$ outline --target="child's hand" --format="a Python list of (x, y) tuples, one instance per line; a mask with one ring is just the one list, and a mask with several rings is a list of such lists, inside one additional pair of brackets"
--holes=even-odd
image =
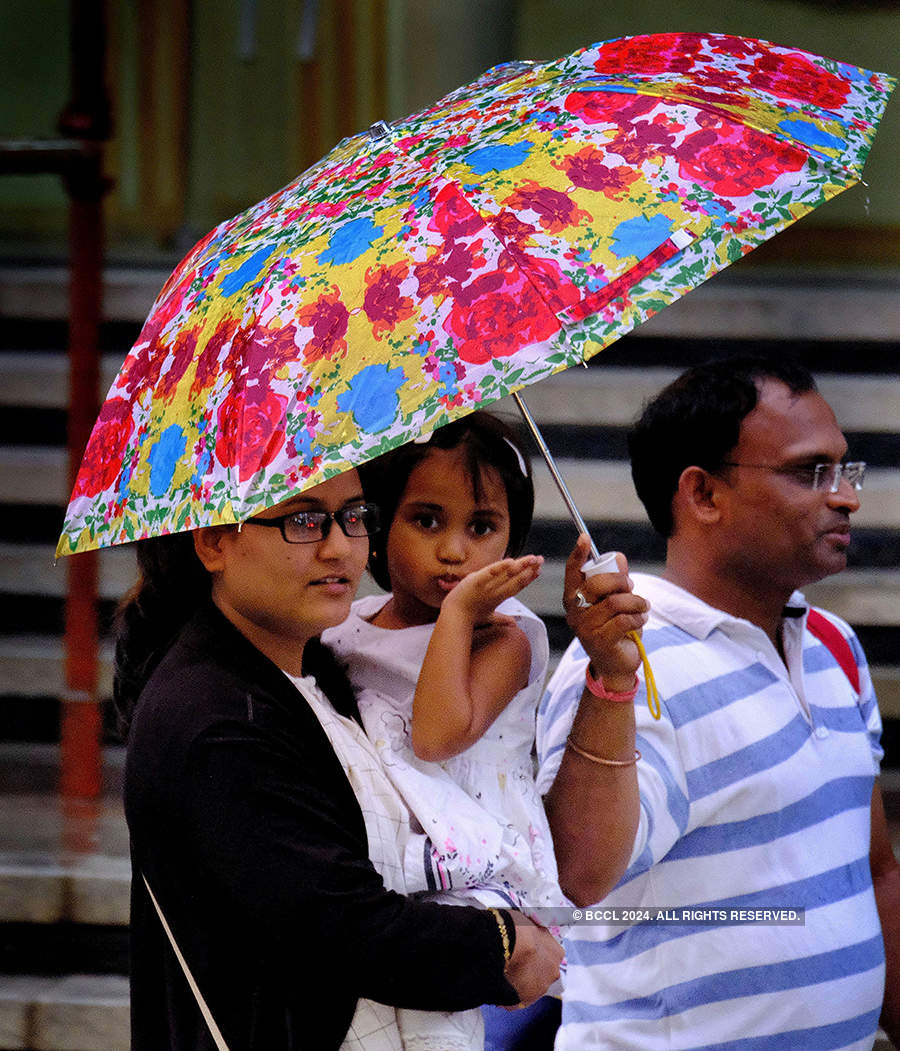
[(464, 577), (447, 597), (444, 606), (449, 603), (467, 614), (476, 625), (489, 620), (497, 606), (506, 599), (514, 596), (535, 580), (539, 574), (543, 563), (543, 557), (535, 555), (527, 555), (516, 559), (508, 558), (491, 564)]
[[(641, 662), (637, 644), (627, 636), (631, 631), (640, 631), (647, 619), (648, 602), (633, 593), (624, 556), (619, 555), (620, 573), (599, 573), (586, 579), (581, 570), (590, 553), (590, 541), (582, 534), (567, 562), (565, 576), (563, 605), (566, 611), (568, 624), (576, 634), (589, 657), (594, 678), (600, 678), (612, 692), (626, 692), (634, 682), (634, 675)], [(582, 607), (579, 594), (588, 605)]]

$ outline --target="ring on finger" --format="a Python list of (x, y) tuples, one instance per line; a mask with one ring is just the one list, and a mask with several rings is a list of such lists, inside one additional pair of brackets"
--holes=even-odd
[(580, 609), (590, 608), (591, 604), (585, 597), (582, 591), (580, 589), (575, 591), (574, 597), (575, 599), (575, 606)]

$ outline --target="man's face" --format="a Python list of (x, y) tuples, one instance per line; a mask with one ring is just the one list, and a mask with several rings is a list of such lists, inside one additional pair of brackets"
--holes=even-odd
[(743, 421), (738, 442), (726, 459), (743, 466), (724, 468), (728, 484), (723, 493), (723, 521), (727, 550), (726, 562), (747, 584), (769, 582), (778, 588), (793, 590), (845, 569), (850, 536), (850, 515), (859, 508), (858, 493), (843, 479), (836, 493), (811, 487), (808, 472), (791, 473), (793, 468), (808, 468), (817, 463), (840, 463), (848, 449), (830, 406), (818, 393), (794, 394), (779, 380), (762, 381), (758, 405)]

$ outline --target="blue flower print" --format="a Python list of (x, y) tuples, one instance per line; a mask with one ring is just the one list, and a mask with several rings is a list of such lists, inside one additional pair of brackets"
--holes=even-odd
[(321, 446), (317, 446), (313, 447), (312, 438), (305, 428), (294, 434), (291, 440), (293, 443), (293, 454), (298, 458), (306, 465), (311, 465), (315, 456), (321, 452)]
[(781, 131), (802, 143), (813, 148), (830, 148), (838, 150), (842, 149), (845, 144), (842, 139), (824, 131), (816, 125), (808, 121), (800, 119), (790, 119), (780, 121), (778, 126)]
[(209, 448), (204, 450), (197, 463), (195, 472), (191, 479), (191, 484), (195, 486), (202, 486), (207, 477), (211, 463), (211, 454)]
[(171, 484), (176, 464), (185, 450), (186, 440), (183, 430), (179, 425), (173, 424), (167, 428), (149, 450), (148, 459), (151, 465), (150, 482), (151, 493), (158, 498), (166, 495)]
[(516, 144), (501, 144), (486, 146), (469, 153), (466, 157), (466, 164), (478, 175), (483, 175), (512, 168), (521, 164), (527, 159), (533, 144), (527, 140)]
[(611, 252), (619, 258), (634, 256), (640, 259), (646, 256), (666, 240), (672, 230), (672, 221), (664, 215), (658, 214), (650, 218), (640, 216), (621, 222), (612, 232)]
[(328, 263), (336, 265), (352, 262), (364, 254), (383, 233), (383, 227), (375, 225), (370, 216), (364, 216), (345, 223), (333, 232), (327, 249), (319, 255), (317, 260), (320, 265)]
[(458, 389), (456, 383), (457, 375), (455, 367), (452, 363), (444, 363), (440, 365), (438, 372), (438, 381), (445, 386), (440, 392), (441, 396), (453, 397), (457, 393)]
[(249, 284), (256, 280), (262, 270), (264, 264), (273, 251), (270, 245), (259, 249), (240, 265), (237, 270), (225, 276), (221, 282), (220, 289), (222, 295), (227, 296), (233, 295)]
[(402, 368), (389, 369), (385, 364), (368, 365), (352, 378), (349, 390), (338, 396), (336, 405), (340, 411), (352, 413), (355, 423), (363, 430), (370, 433), (376, 433), (385, 429), (394, 421), (399, 403), (397, 391), (405, 381), (405, 374)]

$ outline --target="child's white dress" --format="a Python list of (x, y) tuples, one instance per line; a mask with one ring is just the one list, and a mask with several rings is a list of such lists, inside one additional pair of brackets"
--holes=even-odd
[(515, 598), (500, 604), (497, 612), (512, 616), (530, 641), (532, 658), (528, 684), (520, 690), (478, 741), (464, 752), (441, 763), (419, 760), (412, 751), (410, 736), (413, 695), (434, 624), (395, 630), (379, 628), (369, 622), (390, 596), (378, 595), (357, 599), (346, 622), (323, 633), (323, 639), (345, 665), (357, 693), (360, 712), (368, 737), (375, 744), (387, 771), (411, 811), (413, 831), (424, 831), (433, 846), (422, 858), (407, 858), (407, 886), (454, 893), (439, 896), (445, 900), (476, 899), (486, 905), (508, 905), (526, 912), (533, 908), (563, 905), (548, 822), (535, 784), (532, 754), (536, 709), (542, 693), (550, 654), (544, 623)]
[[(549, 827), (535, 783), (532, 754), (537, 706), (541, 697), (549, 661), (547, 633), (543, 622), (516, 599), (506, 600), (497, 611), (512, 617), (528, 638), (532, 653), (529, 679), (478, 741), (464, 752), (441, 763), (419, 760), (412, 750), (410, 732), (414, 692), (434, 624), (394, 630), (377, 627), (369, 622), (390, 597), (382, 595), (357, 599), (346, 622), (323, 633), (322, 639), (345, 665), (357, 694), (360, 716), (390, 778), (409, 808), (411, 832), (424, 832), (428, 839), (410, 838), (403, 862), (408, 893), (423, 889), (447, 904), (470, 904), (475, 900), (487, 906), (510, 906), (526, 913), (535, 908), (563, 905)], [(480, 1009), (450, 1013), (399, 1010), (396, 1016), (405, 1051), (482, 1051), (485, 1042)]]

